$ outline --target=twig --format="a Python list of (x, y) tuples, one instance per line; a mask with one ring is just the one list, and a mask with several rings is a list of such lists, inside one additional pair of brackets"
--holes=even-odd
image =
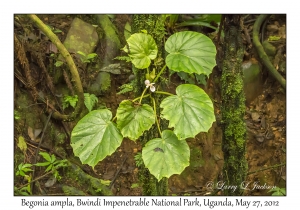
[[(37, 155), (38, 157), (40, 147), (45, 133), (47, 127), (53, 112), (52, 110), (49, 115), (46, 123), (43, 129), (41, 138), (38, 145), (36, 152), (35, 157), (33, 164), (33, 169), (32, 178), (34, 178), (35, 174), (35, 167), (34, 163), (35, 165), (37, 161)], [(33, 190), (33, 183), (31, 183), (31, 188), (33, 193), (34, 188)]]
[(267, 170), (274, 168), (280, 167), (281, 166), (286, 165), (286, 163), (282, 163), (282, 164), (272, 166), (265, 168), (260, 169), (255, 171), (249, 172), (246, 174), (248, 175), (262, 171)]
[(18, 190), (19, 190), (24, 187), (28, 185), (29, 184), (31, 184), (31, 188), (33, 192), (33, 188), (32, 187), (33, 183), (37, 181), (50, 174), (54, 172), (50, 171), (37, 178), (33, 180), (32, 181), (25, 184), (18, 188)]
[(127, 159), (127, 154), (123, 161), (120, 167), (116, 173), (114, 177), (109, 186), (110, 190), (114, 184), (114, 183), (116, 180), (124, 164)]

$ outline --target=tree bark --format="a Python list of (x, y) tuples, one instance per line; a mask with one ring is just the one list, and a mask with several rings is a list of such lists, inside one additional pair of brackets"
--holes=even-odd
[(245, 180), (248, 168), (246, 159), (245, 158), (245, 146), (246, 128), (244, 120), (245, 106), (245, 97), (243, 89), (243, 79), (242, 64), (244, 52), (244, 47), (242, 43), (240, 23), (240, 15), (225, 15), (224, 26), (225, 37), (224, 40), (224, 57), (222, 70), (221, 85), (222, 106), (223, 138), (224, 165), (223, 172), (224, 183), (229, 186), (238, 186), (234, 192), (232, 189), (225, 189), (224, 194), (227, 195), (240, 195), (244, 192), (240, 187), (241, 183)]

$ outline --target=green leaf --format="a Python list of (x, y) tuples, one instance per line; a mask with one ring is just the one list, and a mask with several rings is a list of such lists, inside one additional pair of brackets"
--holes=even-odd
[(205, 87), (207, 83), (206, 79), (206, 76), (203, 74), (200, 75), (196, 74), (195, 73), (195, 77), (199, 85), (200, 84), (203, 84)]
[(23, 168), (27, 168), (32, 167), (32, 164), (26, 163), (28, 164), (25, 164), (21, 167)]
[(75, 108), (76, 104), (78, 100), (78, 96), (77, 95), (71, 96), (67, 96), (69, 95), (65, 96), (64, 95), (63, 104), (63, 109), (67, 108), (70, 104), (73, 108)]
[(25, 172), (34, 171), (32, 169), (28, 168), (23, 168), (22, 171)]
[(193, 73), (209, 75), (216, 64), (215, 55), (216, 57), (216, 49), (211, 39), (201, 33), (189, 31), (184, 31), (176, 33), (169, 37), (165, 44), (165, 48), (168, 53), (170, 53), (166, 58), (166, 63), (169, 68), (177, 72), (182, 71), (189, 73)]
[(203, 26), (211, 28), (215, 30), (219, 29), (218, 28), (214, 26), (213, 26), (209, 23), (198, 20), (188, 20), (184, 22), (183, 22), (177, 25), (180, 26)]
[(84, 93), (84, 103), (87, 108), (91, 113), (92, 109), (97, 102), (98, 104), (98, 99), (94, 94)]
[(279, 36), (269, 36), (268, 39), (268, 41), (277, 41), (281, 39), (281, 37)]
[(191, 137), (193, 137), (200, 132), (207, 132), (210, 127), (215, 120), (214, 110), (212, 101), (206, 93), (202, 89), (195, 85), (189, 84), (179, 85), (176, 89), (176, 95), (170, 96), (163, 100), (160, 106), (163, 110), (161, 113), (162, 117), (169, 120), (169, 127), (174, 127), (174, 132), (179, 139), (185, 139)]
[(81, 51), (77, 51), (77, 53), (84, 57), (86, 57), (86, 54), (85, 53)]
[(283, 188), (276, 187), (271, 189), (268, 191), (268, 193), (273, 192), (272, 195), (273, 196), (281, 196), (286, 195), (286, 190), (287, 189)]
[(93, 59), (98, 56), (97, 55), (96, 53), (90, 53), (92, 54), (88, 54), (86, 58), (86, 59), (91, 60), (89, 59)]
[(75, 108), (76, 104), (78, 100), (78, 96), (76, 95), (73, 96), (75, 97), (70, 98), (69, 102), (72, 107)]
[[(158, 50), (155, 42), (151, 35), (146, 34), (142, 33), (135, 33), (128, 38), (127, 42), (129, 46), (129, 55), (132, 59), (132, 63), (134, 64), (136, 68), (140, 69), (144, 69), (150, 66), (151, 60), (153, 60), (156, 58)], [(126, 48), (126, 47), (127, 46), (123, 47)]]
[(101, 184), (108, 186), (110, 185), (111, 181), (109, 180), (104, 180), (100, 179)]
[(133, 183), (130, 188), (131, 188), (131, 189), (140, 187), (139, 184), (140, 183)]
[(39, 153), (43, 158), (49, 162), (51, 162), (51, 158), (49, 154), (45, 152), (39, 152)]
[(122, 136), (120, 132), (114, 123), (110, 121), (112, 117), (112, 113), (106, 109), (96, 110), (92, 111), (81, 119), (74, 128), (71, 134), (71, 145), (73, 149), (75, 156), (78, 156), (83, 164), (87, 164), (93, 167), (107, 156), (112, 154), (120, 145), (122, 141)]
[(52, 32), (55, 33), (62, 33), (63, 31), (59, 29), (56, 29)]
[(284, 188), (280, 188), (280, 190), (279, 190), (282, 195), (286, 195), (286, 189)]
[(195, 19), (197, 20), (209, 23), (212, 22), (218, 23), (222, 21), (221, 20), (222, 15), (220, 14), (200, 14), (202, 15), (197, 15), (199, 16)]
[(55, 168), (63, 167), (67, 166), (67, 164), (62, 162), (56, 162), (55, 164), (54, 162)]
[(53, 165), (51, 164), (46, 168), (45, 172), (46, 172), (50, 171), (53, 167)]
[(22, 151), (25, 153), (27, 149), (27, 144), (23, 136), (19, 136), (18, 140), (18, 144), (17, 145), (20, 149)]
[(155, 116), (152, 107), (147, 104), (135, 104), (132, 102), (128, 100), (123, 100), (119, 105), (116, 116), (117, 116), (117, 126), (120, 130), (123, 136), (128, 138), (132, 140), (136, 140), (146, 130), (149, 130), (154, 123), (155, 121)]
[(54, 163), (56, 159), (55, 155), (53, 153), (51, 156), (51, 163)]
[(57, 63), (56, 61), (54, 65), (57, 67), (58, 67), (64, 64), (62, 61), (57, 61)]
[(51, 162), (39, 162), (34, 165), (38, 166), (47, 166), (51, 164)]
[(175, 134), (169, 130), (164, 130), (162, 133), (162, 138), (157, 138), (153, 139), (146, 143), (145, 147), (142, 150), (142, 157), (145, 165), (149, 170), (159, 181), (164, 177), (170, 178), (169, 177), (174, 174), (179, 174), (189, 165), (190, 153), (189, 147), (185, 140), (179, 141)]
[(124, 36), (126, 40), (130, 37), (131, 33), (131, 26), (129, 22), (126, 22), (124, 29)]

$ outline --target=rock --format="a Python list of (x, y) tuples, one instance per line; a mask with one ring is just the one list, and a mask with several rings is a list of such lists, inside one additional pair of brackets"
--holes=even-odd
[(104, 47), (105, 45), (105, 57), (103, 61), (104, 65), (109, 65), (111, 62), (117, 55), (122, 47), (118, 34), (116, 27), (114, 25), (110, 20), (108, 16), (109, 15), (102, 14), (98, 14), (100, 15), (95, 15), (97, 21), (101, 27), (104, 31), (105, 35), (104, 40), (101, 40), (101, 44), (103, 42)]
[(262, 90), (262, 82), (261, 71), (261, 67), (257, 61), (253, 57), (251, 60), (243, 62), (242, 67), (244, 76), (243, 79), (244, 85), (244, 89), (247, 105), (259, 95), (261, 94)]
[(65, 47), (69, 50), (67, 51), (77, 54), (77, 51), (81, 51), (86, 54), (90, 54), (90, 53), (94, 52), (99, 40), (98, 35), (95, 28), (90, 24), (85, 22), (78, 18), (75, 18), (72, 23), (70, 29), (64, 42)]

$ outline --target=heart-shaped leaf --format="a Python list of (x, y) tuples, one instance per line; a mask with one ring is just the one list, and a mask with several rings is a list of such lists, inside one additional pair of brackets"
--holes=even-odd
[(146, 104), (135, 104), (129, 100), (125, 100), (120, 103), (120, 104), (117, 110), (117, 126), (120, 130), (123, 136), (128, 138), (132, 140), (136, 140), (139, 136), (141, 136), (144, 131), (150, 129), (153, 124), (154, 124), (155, 120), (155, 116), (152, 107)]
[(170, 53), (166, 58), (166, 63), (169, 68), (173, 70), (178, 72), (183, 71), (189, 73), (193, 73), (209, 75), (216, 64), (215, 58), (216, 54), (216, 49), (211, 39), (201, 33), (189, 31), (185, 31), (176, 33), (169, 37), (165, 44), (165, 48), (168, 53)]
[(129, 47), (129, 51), (124, 46), (124, 50), (128, 52), (130, 57), (132, 58), (132, 62), (135, 66), (136, 68), (140, 69), (144, 69), (150, 66), (151, 60), (155, 59), (158, 51), (157, 46), (152, 36), (144, 33), (135, 33), (129, 37), (127, 41)]
[(161, 113), (163, 118), (169, 120), (169, 127), (174, 127), (174, 132), (179, 139), (185, 139), (191, 137), (193, 137), (200, 132), (207, 132), (210, 127), (215, 120), (214, 110), (212, 101), (206, 93), (202, 89), (195, 85), (189, 84), (183, 84), (176, 88), (176, 95), (170, 96), (163, 100), (160, 106), (163, 110)]
[(71, 135), (71, 145), (73, 149), (75, 156), (78, 156), (83, 164), (87, 164), (93, 167), (100, 161), (104, 159), (106, 156), (110, 155), (119, 147), (121, 143), (123, 138), (120, 132), (112, 121), (110, 121), (112, 117), (112, 113), (106, 109), (96, 110), (92, 111), (81, 119), (74, 128)]
[(157, 138), (153, 139), (146, 143), (146, 144), (142, 151), (142, 156), (145, 166), (149, 169), (150, 173), (154, 175), (159, 181), (164, 177), (169, 177), (174, 174), (180, 174), (189, 164), (190, 154), (190, 150), (188, 145), (185, 140), (179, 141), (176, 135), (172, 131), (168, 130), (164, 130), (162, 133), (162, 138)]

